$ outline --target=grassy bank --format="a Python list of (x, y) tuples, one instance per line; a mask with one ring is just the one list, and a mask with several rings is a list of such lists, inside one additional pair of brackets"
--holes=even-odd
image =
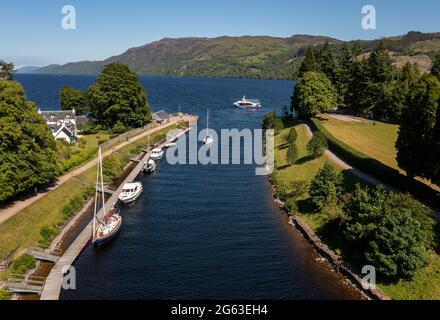
[[(365, 265), (365, 258), (362, 251), (361, 252), (347, 242), (335, 224), (335, 213), (331, 208), (327, 208), (321, 211), (316, 212), (309, 204), (309, 195), (305, 195), (298, 203), (298, 213), (315, 232), (330, 248), (343, 257), (345, 261), (349, 262), (355, 271), (359, 272), (361, 266)], [(296, 144), (298, 148), (299, 158), (293, 166), (287, 164), (286, 156), (287, 150), (284, 138), (290, 129), (290, 126), (282, 131), (275, 139), (276, 176), (278, 181), (288, 186), (293, 180), (304, 179), (311, 181), (318, 171), (324, 164), (324, 162), (329, 160), (325, 155), (318, 159), (312, 160), (307, 151), (306, 146), (310, 138), (308, 137), (305, 125), (299, 124), (295, 125), (298, 135)], [(431, 252), (431, 259), (428, 265), (417, 272), (411, 281), (400, 280), (398, 283), (385, 284), (380, 282), (379, 286), (387, 295), (394, 299), (440, 299), (440, 260), (440, 256), (434, 252)], [(355, 183), (367, 184), (359, 178), (348, 171), (343, 171), (335, 165), (333, 166), (344, 176), (345, 186), (345, 191), (349, 192)]]
[[(358, 151), (390, 167), (399, 171), (400, 173), (405, 174), (405, 172), (399, 168), (396, 158), (397, 156), (397, 150), (395, 146), (397, 140), (399, 125), (380, 122), (361, 118), (347, 117), (339, 118), (328, 115), (321, 115), (319, 118), (322, 124), (334, 137), (352, 147)], [(435, 190), (440, 191), (440, 187), (425, 179), (417, 179)], [(352, 121), (347, 120), (352, 119)]]
[[(81, 174), (75, 179), (72, 178), (31, 205), (21, 211), (0, 225), (0, 257), (4, 256), (18, 244), (21, 243), (20, 251), (39, 244), (48, 245), (56, 235), (58, 235), (66, 221), (82, 207), (87, 200), (94, 192), (93, 186), (96, 178), (96, 168), (94, 167)], [(113, 170), (110, 179), (117, 175), (121, 174), (123, 169), (128, 163), (130, 158), (140, 153), (141, 149), (147, 144), (147, 137), (136, 141), (122, 148), (112, 155), (104, 160), (104, 163), (115, 162), (117, 170)], [(177, 126), (170, 126), (151, 135), (150, 142), (154, 142), (164, 138), (167, 132)], [(0, 274), (0, 280), (4, 279), (8, 273), (4, 272)]]
[(85, 135), (72, 144), (69, 144), (64, 141), (57, 141), (57, 156), (65, 173), (76, 168), (92, 158), (97, 154), (99, 144), (103, 143), (111, 138), (110, 134), (106, 132), (98, 132), (100, 133)]

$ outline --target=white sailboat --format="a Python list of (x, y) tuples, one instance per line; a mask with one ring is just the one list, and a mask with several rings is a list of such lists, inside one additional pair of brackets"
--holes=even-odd
[[(98, 155), (98, 165), (95, 196), (95, 201), (94, 216), (92, 230), (93, 233), (92, 238), (93, 243), (98, 247), (102, 245), (112, 239), (118, 232), (122, 224), (122, 217), (113, 209), (106, 211), (104, 192), (103, 174), (102, 163), (102, 153), (101, 148), (99, 148)], [(101, 193), (103, 216), (102, 221), (97, 215), (99, 211), (98, 197), (100, 191)]]
[(209, 109), (207, 109), (207, 121), (206, 136), (204, 140), (205, 145), (206, 144), (210, 144), (214, 142), (214, 141), (213, 137), (209, 134)]

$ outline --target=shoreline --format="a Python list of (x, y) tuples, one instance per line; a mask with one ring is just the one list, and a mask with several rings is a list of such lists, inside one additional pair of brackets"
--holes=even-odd
[(393, 300), (385, 294), (382, 290), (376, 287), (376, 289), (364, 289), (362, 286), (362, 277), (351, 269), (348, 263), (339, 255), (328, 247), (299, 215), (289, 216), (285, 207), (285, 203), (279, 199), (275, 197), (275, 187), (270, 180), (269, 182), (273, 191), (273, 197), (275, 205), (281, 209), (288, 218), (288, 224), (289, 224), (300, 232), (315, 251), (323, 260), (326, 263), (342, 276), (346, 282), (356, 289), (360, 294), (368, 300)]

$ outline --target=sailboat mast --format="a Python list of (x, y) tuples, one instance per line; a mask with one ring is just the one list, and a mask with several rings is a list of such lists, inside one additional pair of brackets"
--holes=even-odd
[(94, 214), (93, 219), (92, 234), (92, 238), (95, 239), (96, 235), (95, 236), (96, 228), (96, 224), (98, 204), (98, 194), (99, 176), (100, 170), (99, 159), (99, 155), (98, 157), (98, 162), (96, 179), (95, 190), (95, 195)]
[(105, 202), (104, 184), (103, 179), (103, 172), (102, 159), (102, 155), (101, 148), (99, 148), (99, 156), (100, 170), (101, 180), (102, 202), (102, 207), (104, 215), (104, 216), (106, 215)]
[(206, 134), (208, 138), (209, 135), (209, 109), (207, 109), (207, 131)]

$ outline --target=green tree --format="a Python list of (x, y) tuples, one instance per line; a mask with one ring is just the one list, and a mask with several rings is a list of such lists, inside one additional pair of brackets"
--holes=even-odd
[(0, 80), (11, 80), (13, 79), (14, 71), (14, 64), (12, 63), (8, 63), (2, 60), (0, 60)]
[(323, 73), (308, 72), (297, 82), (292, 99), (291, 109), (298, 111), (301, 116), (307, 118), (315, 116), (320, 113), (327, 112), (336, 108), (337, 102), (337, 96), (335, 88), (327, 77)]
[(440, 52), (438, 52), (435, 56), (431, 70), (431, 74), (436, 77), (437, 77), (438, 80), (440, 80)]
[(350, 51), (346, 43), (343, 43), (339, 51), (338, 58), (337, 56), (338, 61), (338, 65), (336, 69), (335, 76), (335, 86), (338, 92), (340, 102), (347, 103), (348, 99), (348, 91), (349, 85), (351, 81), (352, 71), (352, 67), (353, 63)]
[(284, 124), (282, 120), (277, 116), (275, 112), (270, 112), (264, 116), (263, 119), (263, 129), (273, 129), (275, 133), (276, 134), (277, 134), (282, 130), (284, 129)]
[(311, 72), (318, 72), (318, 63), (316, 57), (316, 52), (315, 48), (312, 46), (308, 48), (305, 58), (302, 63), (299, 70), (298, 75), (299, 78), (303, 77), (306, 73)]
[(298, 149), (295, 143), (291, 144), (290, 144), (287, 151), (286, 158), (287, 162), (291, 165), (293, 165), (295, 164), (298, 157)]
[(336, 80), (336, 66), (332, 50), (329, 45), (328, 40), (323, 46), (321, 50), (319, 51), (318, 60), (319, 71), (323, 73), (327, 76), (327, 78), (333, 82)]
[(60, 172), (60, 168), (56, 156), (56, 146), (54, 138), (42, 116), (38, 114), (36, 107), (32, 102), (26, 100), (24, 91), (21, 85), (13, 81), (0, 80), (0, 201), (3, 201), (19, 193), (35, 186), (46, 184), (54, 180)]
[(89, 97), (90, 109), (97, 120), (108, 127), (112, 127), (116, 122), (120, 121), (127, 127), (141, 127), (147, 124), (151, 119), (151, 112), (149, 104), (147, 100), (147, 94), (135, 73), (129, 70), (128, 66), (118, 63), (113, 63), (105, 66), (103, 71), (98, 77), (95, 84), (89, 88)]
[(344, 233), (347, 239), (355, 244), (359, 251), (364, 251), (366, 260), (375, 266), (380, 275), (389, 279), (409, 278), (427, 262), (427, 251), (433, 242), (433, 233), (432, 229), (433, 223), (430, 219), (428, 210), (422, 205), (407, 195), (394, 193), (385, 191), (383, 187), (379, 186), (373, 189), (362, 188), (358, 185), (345, 207), (346, 214), (346, 224)]
[(398, 151), (397, 156), (397, 161), (400, 168), (404, 169), (409, 177), (421, 176), (428, 178), (432, 178), (431, 170), (430, 155), (436, 153), (435, 146), (437, 145), (439, 138), (434, 136), (439, 105), (440, 99), (440, 81), (435, 77), (431, 75), (425, 75), (415, 87), (409, 102), (407, 110), (400, 127), (396, 147)]
[(120, 134), (126, 132), (127, 130), (127, 129), (124, 124), (120, 121), (118, 120), (115, 124), (112, 129), (112, 133), (116, 134)]
[(312, 203), (319, 209), (321, 209), (327, 205), (331, 203), (336, 203), (337, 197), (341, 195), (342, 191), (342, 179), (341, 175), (337, 173), (332, 165), (328, 163), (325, 163), (324, 167), (321, 169), (312, 181), (310, 188), (310, 198)]
[(72, 88), (67, 86), (62, 89), (60, 96), (60, 102), (62, 110), (71, 110), (75, 109), (79, 113), (83, 112), (88, 111), (87, 100), (87, 94), (83, 91)]
[(307, 145), (307, 149), (312, 157), (316, 159), (320, 157), (324, 154), (325, 150), (328, 149), (328, 143), (327, 139), (324, 134), (320, 132), (316, 132), (312, 138)]
[(292, 127), (289, 131), (285, 138), (285, 141), (290, 145), (296, 144), (295, 143), (297, 139), (297, 132), (295, 127)]

